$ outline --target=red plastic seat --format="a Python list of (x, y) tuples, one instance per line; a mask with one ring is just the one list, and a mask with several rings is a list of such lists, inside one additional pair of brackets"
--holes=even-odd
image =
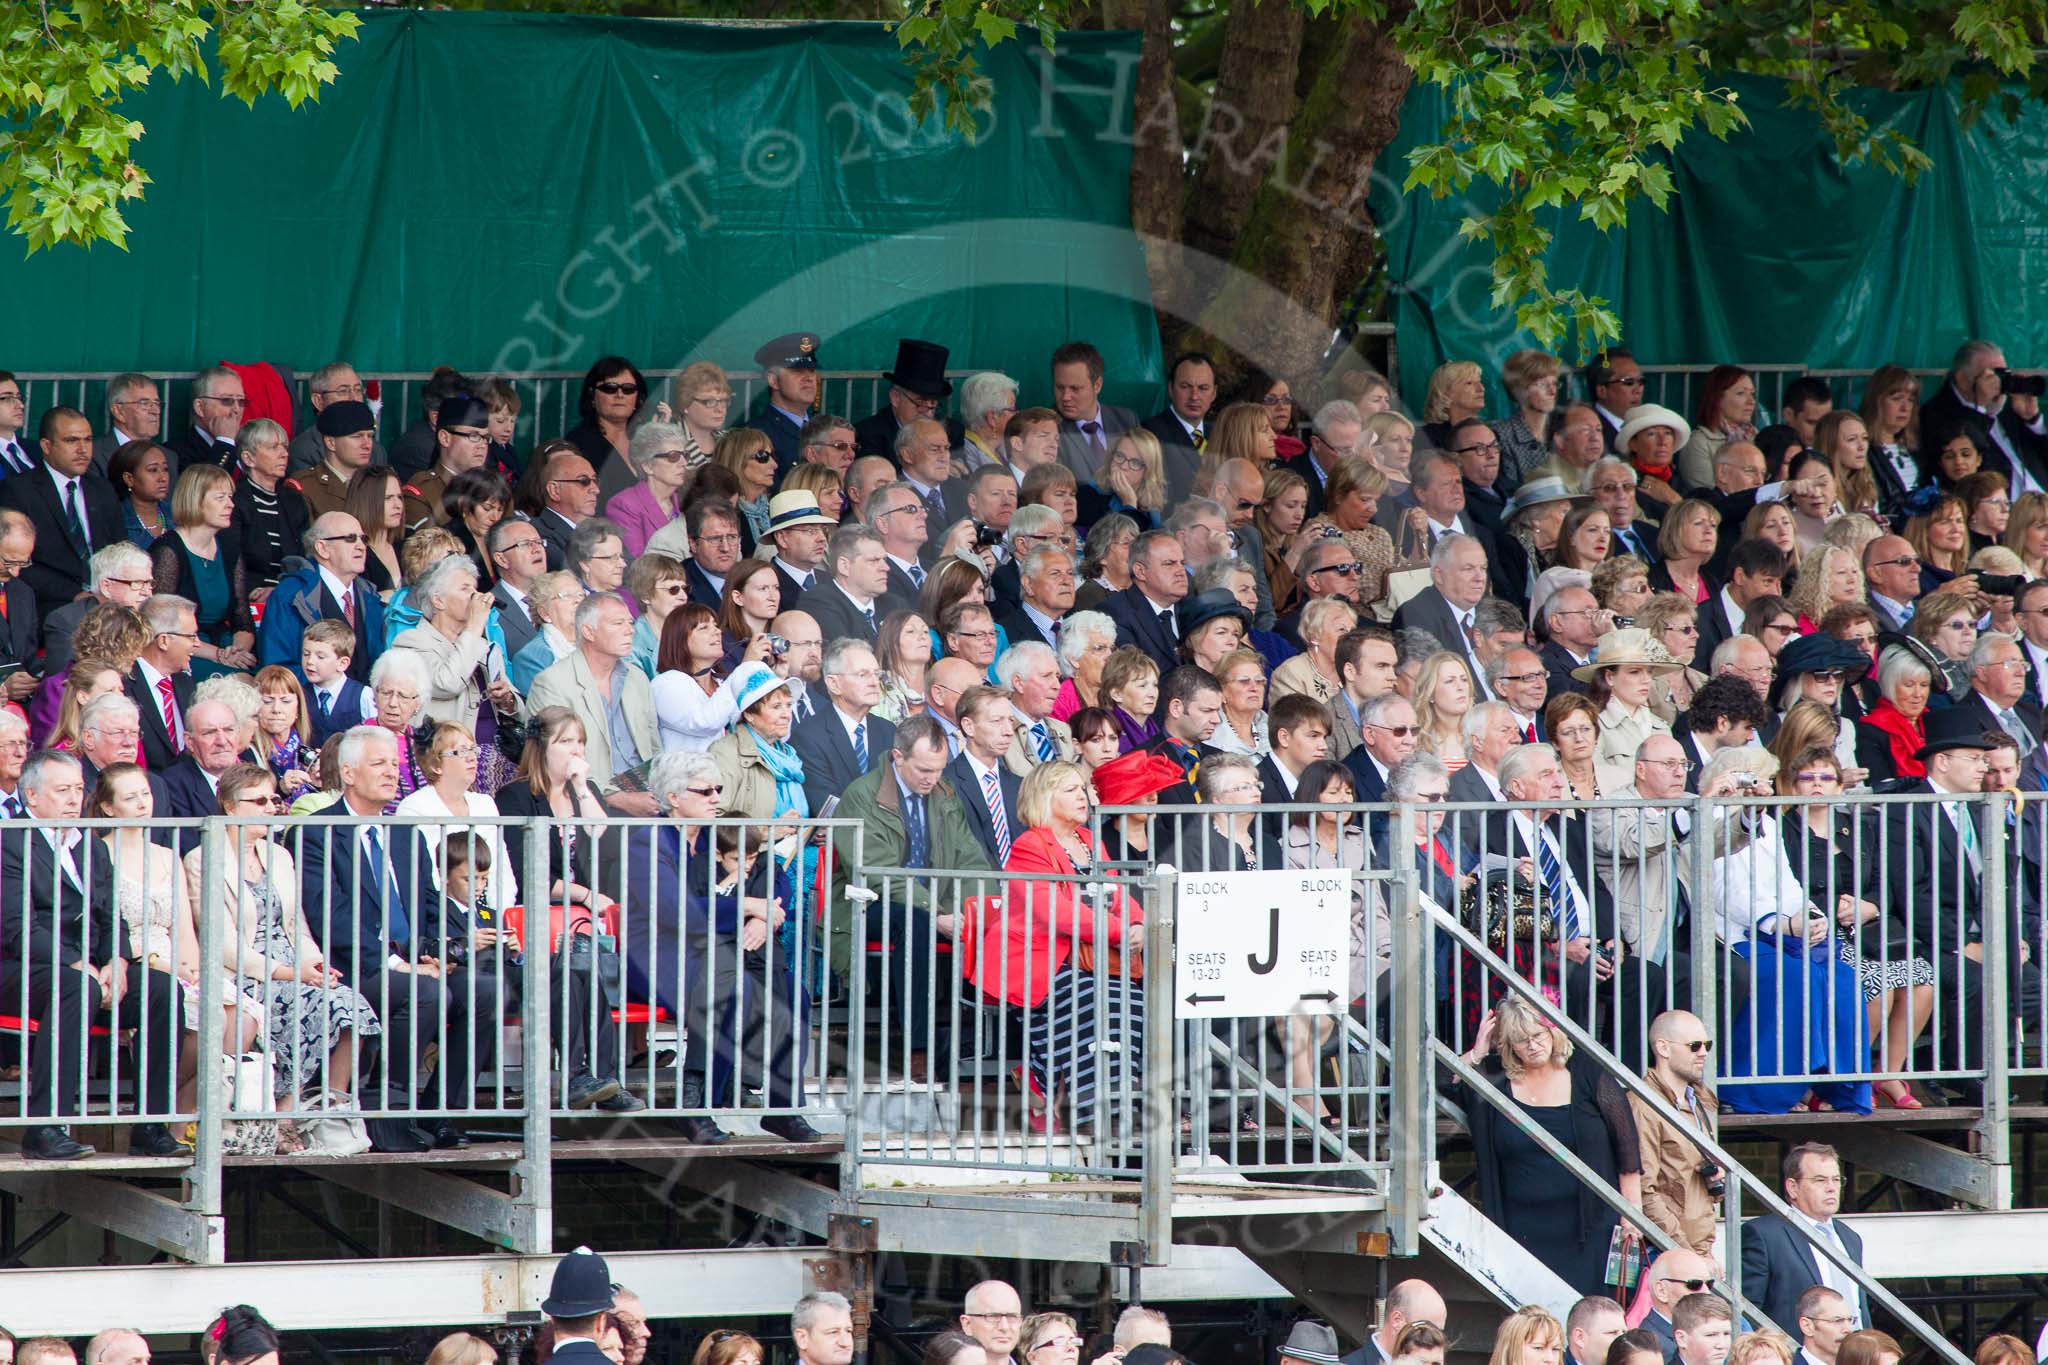
[[(18, 1032), (32, 1036), (40, 1033), (41, 1022), (31, 1019), (26, 1020), (10, 1014), (0, 1014), (0, 1031)], [(107, 1037), (112, 1035), (113, 1030), (103, 1025), (94, 1024), (90, 1029), (90, 1037)]]

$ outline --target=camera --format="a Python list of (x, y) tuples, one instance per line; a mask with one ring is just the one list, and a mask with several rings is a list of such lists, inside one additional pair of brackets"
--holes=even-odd
[(978, 549), (1000, 544), (1004, 538), (1003, 529), (977, 521), (974, 525), (975, 533), (974, 546)]
[(1979, 589), (1982, 593), (1993, 596), (2016, 596), (2029, 580), (2021, 575), (1999, 575), (1979, 574), (1977, 578)]
[(1717, 1200), (1724, 1197), (1726, 1190), (1726, 1173), (1718, 1166), (1710, 1162), (1703, 1162), (1697, 1172), (1700, 1176), (1709, 1195)]
[(1734, 777), (1735, 784), (1738, 789), (1746, 791), (1752, 791), (1762, 787), (1764, 782), (1759, 776), (1753, 773), (1736, 773)]
[(2048, 374), (2021, 374), (2008, 369), (2000, 368), (1995, 371), (2000, 379), (2003, 392), (2008, 395), (2023, 395), (2039, 397), (2048, 392)]
[(787, 654), (790, 648), (790, 643), (786, 638), (776, 634), (770, 633), (765, 636), (766, 649), (771, 657), (780, 657)]

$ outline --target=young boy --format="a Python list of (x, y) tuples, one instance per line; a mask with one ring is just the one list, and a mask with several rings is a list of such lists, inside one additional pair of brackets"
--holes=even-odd
[[(443, 894), (438, 912), (422, 923), (422, 954), (439, 954), (444, 932), (450, 961), (463, 963), (494, 988), (479, 992), (480, 1001), (487, 993), (501, 1001), (504, 1019), (519, 1013), (523, 999), (523, 959), (487, 902), (492, 854), (487, 840), (467, 831), (449, 834), (439, 854), (443, 871)], [(551, 1086), (571, 1109), (595, 1109), (625, 1114), (645, 1108), (645, 1104), (618, 1084), (619, 1029), (608, 1002), (598, 998), (593, 1054), (591, 1016), (593, 955), (557, 952), (550, 957), (551, 1033), (561, 1065), (570, 1073), (565, 1091), (558, 1071)], [(465, 989), (458, 979), (450, 991)], [(566, 992), (562, 977), (569, 972)]]
[(355, 645), (353, 630), (345, 621), (323, 620), (308, 626), (302, 638), (300, 673), (307, 684), (307, 700), (312, 713), (315, 745), (323, 744), (331, 736), (375, 719), (376, 711), (373, 697), (363, 684), (347, 676)]

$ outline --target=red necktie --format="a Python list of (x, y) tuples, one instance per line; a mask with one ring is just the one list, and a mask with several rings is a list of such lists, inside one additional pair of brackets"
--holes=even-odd
[(353, 627), (355, 623), (355, 607), (352, 584), (342, 598), (341, 604), (345, 620)]
[(160, 677), (157, 688), (161, 702), (164, 722), (174, 750), (182, 749), (182, 742), (179, 730), (173, 683), (169, 677)]

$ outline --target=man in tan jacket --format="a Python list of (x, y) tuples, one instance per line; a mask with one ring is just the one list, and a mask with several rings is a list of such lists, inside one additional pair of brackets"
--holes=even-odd
[[(1641, 1138), (1643, 1209), (1653, 1222), (1684, 1247), (1703, 1255), (1713, 1255), (1717, 1233), (1718, 1188), (1724, 1178), (1718, 1169), (1704, 1175), (1705, 1157), (1685, 1133), (1653, 1112), (1642, 1099), (1631, 1094), (1630, 1104)], [(1689, 1012), (1674, 1009), (1658, 1016), (1650, 1026), (1651, 1062), (1645, 1078), (1672, 1107), (1691, 1117), (1693, 1131), (1712, 1138), (1717, 1102), (1704, 1082), (1712, 1042), (1703, 1021)]]

